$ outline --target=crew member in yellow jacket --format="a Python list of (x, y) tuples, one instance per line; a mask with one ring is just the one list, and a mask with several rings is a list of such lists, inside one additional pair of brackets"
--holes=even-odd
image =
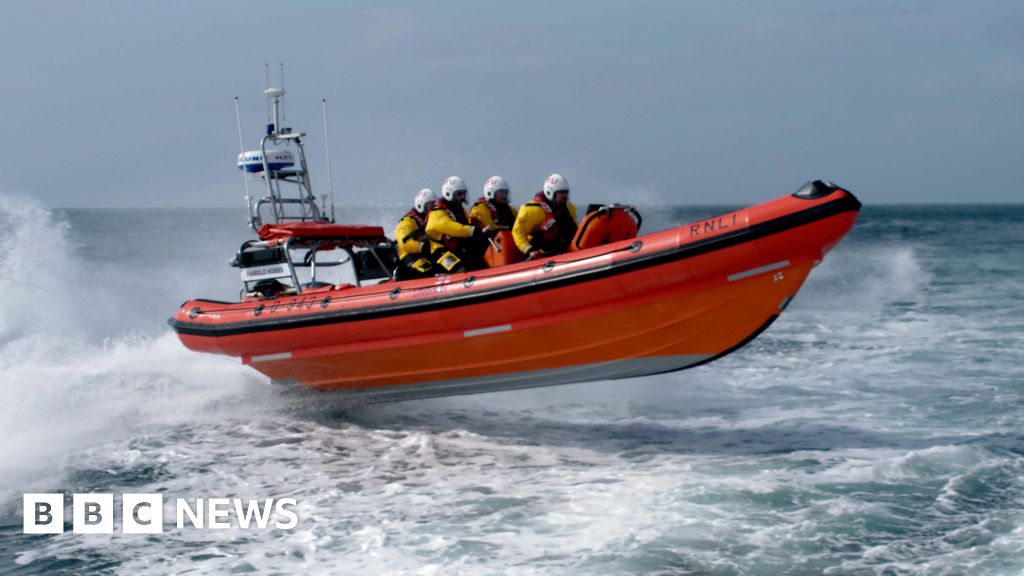
[(517, 216), (517, 209), (509, 203), (510, 198), (509, 187), (501, 176), (493, 176), (484, 183), (483, 196), (476, 201), (469, 212), (469, 222), (483, 228), (489, 226), (496, 230), (510, 230)]
[(397, 245), (399, 264), (396, 274), (396, 279), (400, 280), (432, 276), (434, 272), (430, 256), (430, 244), (426, 234), (427, 211), (438, 198), (429, 188), (422, 188), (414, 197), (413, 207), (401, 218), (395, 228), (394, 235)]
[(442, 185), (442, 197), (435, 202), (427, 219), (426, 232), (431, 242), (431, 252), (436, 271), (451, 273), (484, 268), (486, 264), (483, 259), (483, 253), (486, 248), (488, 235), (492, 233), (492, 228), (470, 225), (463, 205), (466, 201), (467, 188), (463, 179), (457, 176), (451, 176)]
[(545, 180), (542, 191), (520, 208), (512, 229), (513, 238), (520, 251), (530, 259), (566, 252), (577, 230), (577, 214), (575, 206), (569, 200), (569, 185), (565, 178), (556, 173), (551, 175)]

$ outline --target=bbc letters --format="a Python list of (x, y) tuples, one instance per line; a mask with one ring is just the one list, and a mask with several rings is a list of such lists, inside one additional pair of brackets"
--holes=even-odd
[[(116, 518), (123, 534), (158, 534), (170, 529), (172, 517), (177, 529), (199, 529), (292, 530), (298, 525), (297, 502), (292, 498), (241, 499), (237, 498), (178, 498), (164, 502), (164, 494), (122, 494), (117, 504), (113, 494), (73, 494), (71, 505), (72, 531), (77, 534), (113, 534)], [(65, 531), (65, 496), (60, 493), (32, 493), (23, 495), (23, 531), (27, 534), (59, 534)]]

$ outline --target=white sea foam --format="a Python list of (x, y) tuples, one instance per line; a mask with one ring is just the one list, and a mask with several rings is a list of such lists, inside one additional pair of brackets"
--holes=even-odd
[(86, 324), (92, 316), (118, 313), (115, 302), (103, 297), (105, 290), (90, 277), (90, 291), (79, 290), (88, 275), (76, 258), (67, 237), (68, 225), (28, 197), (0, 196), (0, 240), (5, 248), (0, 254), (0, 331), (0, 454), (0, 502), (10, 503), (18, 493), (57, 486), (68, 457), (89, 446), (128, 436), (149, 425), (189, 421), (202, 417), (203, 408), (235, 398), (253, 389), (252, 384), (260, 381), (229, 359), (188, 353), (171, 333), (154, 338), (124, 333), (98, 340)]

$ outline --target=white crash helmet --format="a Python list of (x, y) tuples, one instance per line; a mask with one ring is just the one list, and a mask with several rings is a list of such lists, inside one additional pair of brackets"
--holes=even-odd
[(488, 201), (493, 201), (494, 199), (495, 193), (501, 190), (508, 192), (509, 188), (507, 184), (502, 177), (496, 175), (488, 179), (485, 183), (483, 190), (483, 196)]
[(465, 192), (467, 191), (467, 187), (463, 179), (458, 176), (451, 176), (444, 181), (442, 188), (442, 195), (445, 200), (452, 201), (456, 193), (460, 191)]
[(423, 188), (416, 193), (414, 200), (413, 206), (416, 211), (421, 213), (427, 210), (437, 199), (436, 195), (430, 188)]
[(555, 173), (549, 176), (545, 181), (543, 187), (543, 194), (549, 201), (553, 201), (556, 192), (562, 191), (569, 192), (569, 185), (566, 179), (559, 174)]

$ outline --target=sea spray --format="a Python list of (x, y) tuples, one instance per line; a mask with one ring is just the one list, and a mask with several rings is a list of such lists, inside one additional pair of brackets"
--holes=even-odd
[(69, 225), (32, 199), (0, 195), (0, 241), (5, 248), (0, 254), (0, 333), (0, 484), (0, 502), (9, 507), (19, 493), (59, 485), (67, 458), (88, 446), (129, 436), (151, 426), (202, 419), (205, 408), (240, 396), (262, 381), (231, 359), (190, 353), (169, 330), (153, 338), (128, 331), (102, 336), (89, 327), (89, 319), (119, 313), (102, 278), (90, 277), (68, 238)]

